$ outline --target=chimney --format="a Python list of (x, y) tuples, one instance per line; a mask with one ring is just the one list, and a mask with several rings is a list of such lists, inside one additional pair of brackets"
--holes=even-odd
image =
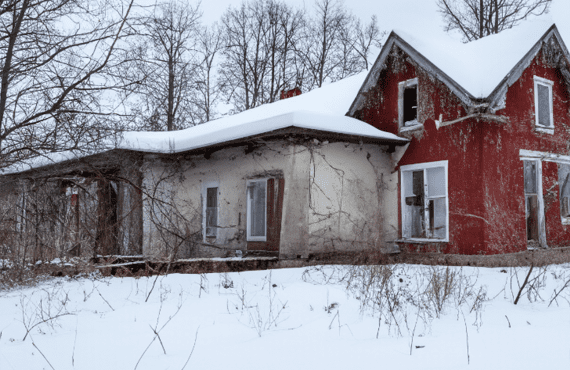
[(299, 95), (301, 95), (301, 90), (297, 87), (293, 88), (295, 89), (286, 90), (282, 90), (280, 94), (280, 100), (281, 100), (293, 97)]

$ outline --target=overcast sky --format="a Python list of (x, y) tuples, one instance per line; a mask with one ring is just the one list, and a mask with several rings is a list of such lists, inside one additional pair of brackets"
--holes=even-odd
[[(421, 32), (427, 34), (441, 35), (443, 28), (441, 17), (437, 10), (436, 0), (344, 0), (345, 6), (349, 9), (363, 21), (367, 22), (372, 14), (377, 14), (380, 29), (388, 31), (395, 29), (404, 29), (411, 33)], [(201, 7), (203, 11), (203, 23), (209, 23), (219, 20), (221, 15), (229, 5), (238, 6), (243, 0), (202, 0)], [(567, 28), (570, 32), (570, 0), (553, 0), (552, 10), (549, 15), (553, 17), (559, 28)], [(286, 3), (304, 6), (308, 12), (313, 10), (314, 0), (286, 0)], [(562, 25), (563, 17), (568, 25)], [(566, 44), (570, 44), (570, 40), (566, 40)]]

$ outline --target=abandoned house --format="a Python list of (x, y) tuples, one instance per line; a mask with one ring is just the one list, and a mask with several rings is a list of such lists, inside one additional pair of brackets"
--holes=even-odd
[(466, 44), (454, 40), (424, 39), (398, 31), (390, 34), (370, 71), (306, 93), (297, 90), (283, 93), (283, 100), (177, 132), (127, 132), (111, 150), (89, 155), (66, 153), (21, 164), (4, 170), (2, 200), (18, 206), (3, 215), (4, 235), (30, 235), (38, 250), (55, 249), (84, 254), (143, 254), (147, 256), (208, 257), (235, 255), (235, 251), (273, 255), (283, 258), (304, 258), (317, 253), (412, 250), (467, 254), (492, 254), (570, 245), (570, 62), (568, 51), (555, 25), (535, 22)]

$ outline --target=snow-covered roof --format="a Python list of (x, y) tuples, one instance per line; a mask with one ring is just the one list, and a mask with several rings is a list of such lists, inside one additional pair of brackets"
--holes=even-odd
[(364, 101), (362, 92), (368, 91), (375, 84), (380, 72), (385, 66), (385, 61), (393, 46), (397, 45), (426, 70), (443, 82), (467, 105), (475, 105), (474, 100), (488, 100), (493, 109), (500, 109), (501, 94), (505, 94), (507, 85), (519, 77), (520, 67), (525, 67), (524, 63), (530, 63), (532, 55), (540, 50), (540, 42), (548, 38), (555, 34), (564, 52), (568, 53), (563, 38), (550, 17), (544, 17), (525, 22), (511, 29), (464, 44), (458, 39), (444, 33), (438, 35), (417, 33), (411, 34), (406, 31), (395, 30), (390, 34), (360, 91), (349, 111), (352, 115)]
[[(186, 151), (203, 148), (228, 142), (273, 132), (281, 129), (295, 128), (360, 137), (375, 140), (380, 142), (407, 143), (408, 140), (387, 132), (381, 131), (366, 123), (345, 115), (367, 75), (367, 71), (295, 97), (265, 105), (183, 130), (166, 132), (124, 132), (119, 142), (100, 151), (104, 152), (114, 149), (121, 149), (157, 153), (169, 153)], [(0, 170), (2, 174), (16, 173), (81, 158), (95, 153), (85, 153), (74, 151), (46, 155)]]
[(532, 22), (527, 22), (514, 28), (467, 43), (463, 43), (448, 36), (439, 38), (425, 37), (419, 32), (413, 35), (401, 30), (395, 30), (394, 32), (471, 94), (475, 98), (487, 98), (502, 80), (548, 30), (553, 25), (550, 21), (540, 19)]
[(146, 152), (166, 153), (181, 152), (202, 148), (246, 138), (287, 128), (296, 128), (348, 135), (388, 142), (395, 142), (408, 143), (407, 139), (401, 138), (394, 134), (382, 131), (362, 121), (342, 115), (300, 110), (290, 112), (258, 119), (254, 121), (246, 121), (230, 117), (175, 132), (131, 132), (126, 134), (120, 148)]

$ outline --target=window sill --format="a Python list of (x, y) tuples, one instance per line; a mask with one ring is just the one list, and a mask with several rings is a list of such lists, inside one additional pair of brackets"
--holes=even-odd
[(248, 237), (247, 240), (247, 242), (266, 242), (267, 240), (267, 238), (265, 237)]
[(419, 244), (423, 244), (442, 243), (448, 243), (449, 241), (450, 240), (442, 239), (441, 240), (435, 239), (399, 239), (394, 241), (396, 242), (394, 243), (400, 243)]
[(553, 135), (554, 133), (554, 128), (548, 128), (537, 126), (535, 126), (535, 131), (543, 133), (545, 133)]
[(417, 130), (422, 129), (424, 128), (423, 124), (419, 123), (417, 123), (413, 125), (400, 127), (400, 133), (413, 131)]

